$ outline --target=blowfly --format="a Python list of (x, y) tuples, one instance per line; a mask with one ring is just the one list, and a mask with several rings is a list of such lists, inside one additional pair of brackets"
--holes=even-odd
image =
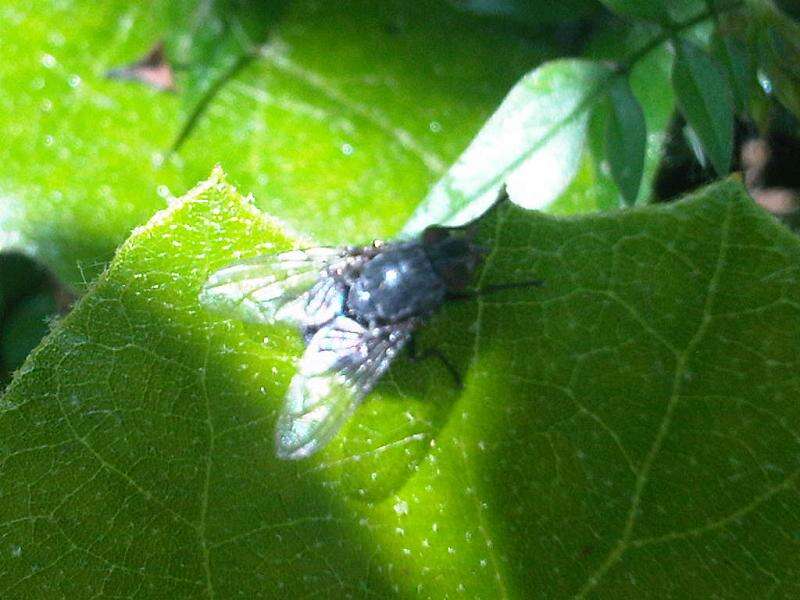
[[(289, 251), (234, 263), (214, 273), (202, 288), (201, 299), (204, 303), (257, 322), (285, 321), (298, 326), (307, 344), (297, 372), (289, 386), (276, 429), (276, 453), (281, 459), (301, 459), (309, 456), (328, 443), (376, 384), (403, 347), (409, 344), (414, 331), (450, 297), (469, 297), (468, 286), (486, 251), (473, 241), (474, 227), (451, 228), (433, 226), (426, 229), (418, 239), (339, 248), (316, 248)], [(497, 288), (539, 283), (530, 282)]]

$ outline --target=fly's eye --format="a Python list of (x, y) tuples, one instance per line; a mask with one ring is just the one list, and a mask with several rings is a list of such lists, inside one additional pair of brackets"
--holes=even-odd
[(450, 233), (448, 229), (440, 226), (430, 226), (423, 231), (422, 238), (423, 244), (427, 246), (433, 246), (443, 242), (450, 237)]

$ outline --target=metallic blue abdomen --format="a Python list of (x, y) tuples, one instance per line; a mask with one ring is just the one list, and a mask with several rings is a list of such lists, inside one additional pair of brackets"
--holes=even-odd
[(436, 310), (445, 299), (446, 288), (442, 280), (435, 272), (426, 252), (418, 244), (409, 244), (381, 253), (369, 262), (349, 290), (346, 305), (353, 317), (369, 324), (380, 324), (391, 323), (415, 316), (425, 316)]

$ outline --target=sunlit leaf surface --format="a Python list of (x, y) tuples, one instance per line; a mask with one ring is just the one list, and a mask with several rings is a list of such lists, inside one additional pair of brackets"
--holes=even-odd
[(591, 61), (564, 59), (545, 63), (519, 81), (468, 147), (443, 178), (438, 181), (403, 230), (408, 233), (415, 233), (432, 224), (463, 225), (485, 212), (495, 201), (501, 188), (505, 184), (512, 202), (527, 208), (546, 209), (556, 201), (577, 174), (582, 158), (590, 112), (605, 90), (604, 83), (610, 74), (598, 64)]
[[(194, 0), (90, 3), (66, 0), (46, 2), (5, 2), (0, 7), (0, 37), (4, 51), (0, 74), (0, 250), (19, 249), (38, 258), (68, 284), (79, 287), (99, 273), (119, 243), (174, 196), (207, 176), (214, 164), (223, 163), (232, 178), (257, 195), (259, 205), (320, 240), (341, 243), (394, 234), (429, 188), (465, 146), (516, 80), (540, 61), (547, 51), (545, 43), (533, 46), (520, 36), (499, 36), (489, 23), (434, 0), (419, 2), (293, 2), (280, 12), (263, 2), (198, 2)], [(107, 70), (139, 59), (160, 39), (165, 39), (167, 57), (175, 62), (178, 94), (162, 93), (140, 84), (106, 79)], [(167, 155), (193, 105), (244, 51), (257, 54), (218, 90), (177, 153)]]
[(283, 327), (249, 325), (204, 311), (197, 294), (210, 273), (234, 259), (294, 245), (280, 223), (264, 217), (229, 187), (214, 179), (137, 231), (124, 245), (108, 271), (27, 362), (0, 406), (0, 596), (7, 598), (120, 596), (175, 597), (579, 597), (763, 597), (793, 597), (800, 588), (798, 569), (800, 434), (798, 359), (800, 355), (800, 244), (754, 205), (734, 183), (724, 183), (672, 206), (569, 219), (548, 217), (507, 206), (479, 234), (491, 251), (478, 285), (543, 278), (543, 288), (499, 292), (476, 301), (450, 304), (423, 332), (419, 345), (437, 347), (455, 363), (466, 383), (459, 391), (438, 361), (412, 363), (401, 358), (332, 444), (306, 462), (275, 459), (273, 424), (302, 345), (296, 333)]

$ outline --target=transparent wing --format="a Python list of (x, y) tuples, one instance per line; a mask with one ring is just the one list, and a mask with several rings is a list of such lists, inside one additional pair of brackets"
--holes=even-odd
[(276, 436), (277, 455), (284, 459), (299, 459), (307, 457), (329, 442), (387, 369), (394, 357), (408, 340), (411, 333), (411, 323), (368, 330), (351, 319), (339, 316), (316, 332), (310, 341), (301, 360), (298, 372), (291, 382), (282, 412), (278, 420)]
[(306, 250), (297, 250), (271, 255), (266, 255), (232, 264), (217, 271), (207, 280), (200, 293), (200, 301), (210, 307), (251, 322), (271, 322), (275, 320), (285, 320), (307, 325), (318, 325), (328, 321), (341, 311), (343, 296), (336, 280), (326, 275), (326, 270), (339, 261), (346, 260), (346, 253), (340, 248), (314, 248)]

